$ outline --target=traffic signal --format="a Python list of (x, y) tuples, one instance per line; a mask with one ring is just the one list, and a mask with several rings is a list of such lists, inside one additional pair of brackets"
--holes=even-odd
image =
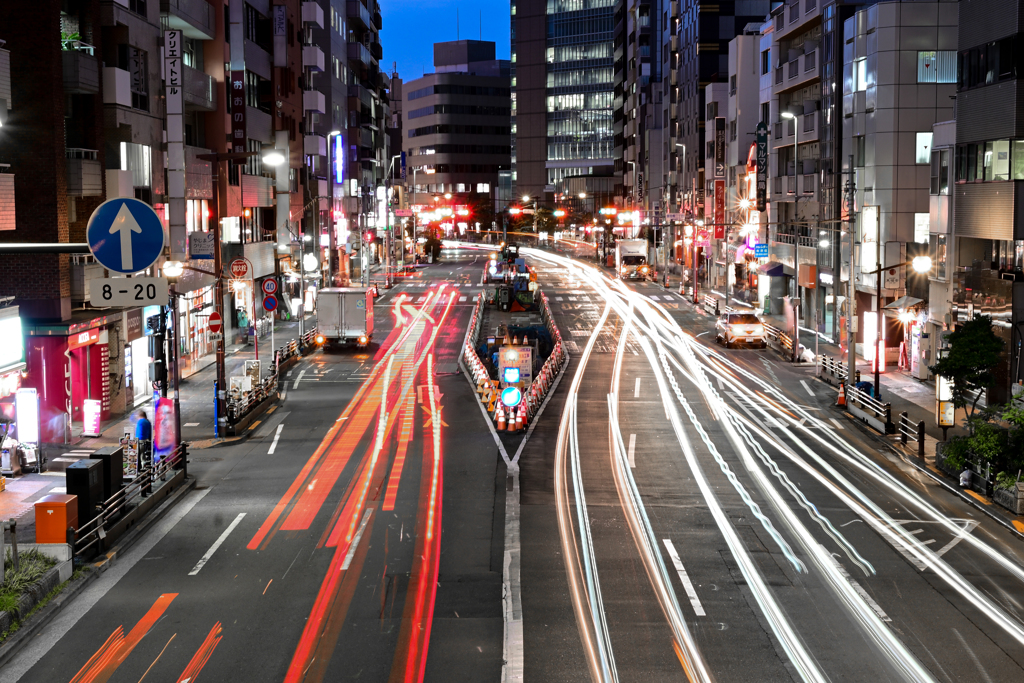
[(375, 231), (369, 230), (364, 233), (364, 239), (366, 243), (373, 243), (375, 240)]

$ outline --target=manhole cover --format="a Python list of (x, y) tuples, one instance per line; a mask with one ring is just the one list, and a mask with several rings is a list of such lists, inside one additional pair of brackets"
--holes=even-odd
[(192, 457), (191, 460), (197, 462), (218, 462), (223, 460), (223, 458), (215, 457)]

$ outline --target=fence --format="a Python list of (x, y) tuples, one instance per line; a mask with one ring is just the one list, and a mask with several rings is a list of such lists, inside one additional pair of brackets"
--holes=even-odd
[(132, 481), (101, 504), (96, 512), (96, 516), (73, 532), (72, 553), (81, 556), (94, 556), (103, 550), (105, 542), (109, 535), (112, 541), (118, 534), (114, 533), (116, 527), (122, 527), (121, 532), (137, 520), (130, 518), (133, 514), (139, 512), (145, 498), (151, 495), (158, 480), (163, 482), (170, 471), (175, 470), (170, 484), (174, 484), (176, 479), (183, 481), (186, 474), (188, 444), (182, 442), (170, 455), (163, 458), (156, 464), (141, 469)]
[(793, 348), (793, 342), (792, 338), (780, 329), (763, 322), (767, 342), (769, 347), (781, 352), (788, 352), (791, 356)]
[(847, 408), (850, 413), (884, 434), (894, 433), (894, 426), (891, 420), (891, 404), (882, 402), (873, 398), (866, 393), (851, 385), (846, 387)]
[(301, 356), (305, 350), (315, 345), (317, 329), (313, 328), (302, 335), (299, 340), (292, 340), (274, 351), (273, 362), (273, 372), (254, 386), (252, 390), (233, 394), (228, 392), (226, 402), (226, 415), (229, 423), (237, 423), (250, 412), (258, 407), (262, 402), (276, 393), (278, 384), (278, 373), (282, 366), (292, 359)]
[(918, 457), (924, 458), (925, 434), (925, 424), (923, 420), (915, 424), (910, 421), (907, 412), (903, 411), (900, 415), (900, 419), (897, 428), (901, 444), (906, 446), (909, 440), (917, 443)]
[(860, 372), (856, 370), (855, 379), (852, 383), (848, 381), (848, 367), (844, 361), (833, 358), (829, 356), (822, 355), (817, 357), (817, 376), (830, 384), (837, 386), (842, 383), (848, 386), (855, 385), (860, 379)]
[(719, 301), (717, 297), (709, 294), (705, 294), (703, 300), (703, 306), (706, 312), (711, 313), (717, 316), (720, 314), (719, 307)]

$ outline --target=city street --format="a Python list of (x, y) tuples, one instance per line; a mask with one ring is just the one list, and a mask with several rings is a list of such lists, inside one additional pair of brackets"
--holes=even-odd
[(1019, 618), (1023, 552), (1017, 537), (895, 456), (882, 437), (871, 434), (833, 407), (835, 392), (813, 378), (813, 368), (794, 367), (766, 350), (724, 350), (713, 343), (713, 319), (659, 286), (611, 287), (589, 268), (578, 269), (558, 258), (537, 254), (549, 261), (541, 277), (574, 360), (551, 408), (562, 413), (539, 428), (523, 454), (523, 569), (526, 677), (531, 680), (673, 680), (688, 674), (693, 680), (1015, 680), (1022, 675), (1024, 632)]
[(423, 269), (420, 275), (387, 292), (375, 308), (377, 331), (368, 351), (315, 352), (288, 373), (285, 399), (245, 443), (197, 452), (192, 458), (199, 485), (137, 546), (94, 583), (0, 673), (2, 681), (137, 680), (150, 670), (150, 678), (181, 681), (202, 673), (202, 680), (328, 681), (350, 676), (371, 680), (497, 680), (501, 666), (501, 519), (494, 519), (499, 460), (466, 380), (454, 372), (477, 287), (459, 286), (455, 269), (470, 269), (471, 257)]

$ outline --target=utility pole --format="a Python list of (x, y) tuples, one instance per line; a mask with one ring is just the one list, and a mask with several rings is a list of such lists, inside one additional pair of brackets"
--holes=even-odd
[(849, 156), (847, 188), (846, 186), (849, 247), (849, 259), (847, 295), (847, 324), (848, 384), (853, 385), (856, 377), (856, 353), (854, 337), (855, 284), (854, 279), (854, 262), (855, 202), (854, 157), (851, 153)]

